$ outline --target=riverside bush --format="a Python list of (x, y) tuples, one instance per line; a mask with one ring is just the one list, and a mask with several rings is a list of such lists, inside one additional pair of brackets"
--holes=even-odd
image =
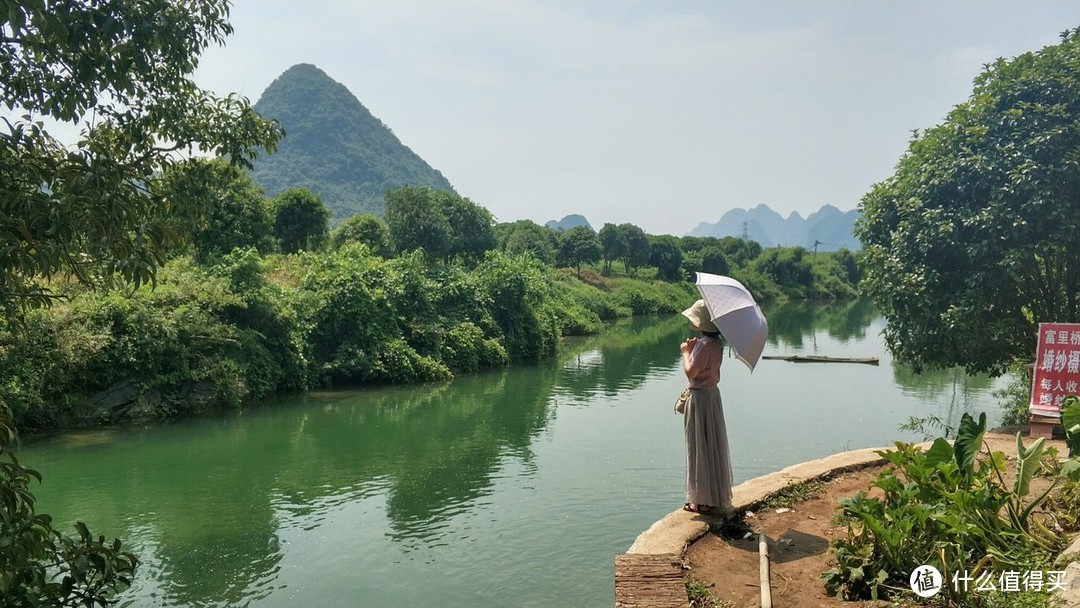
[(255, 344), (243, 335), (243, 330), (223, 319), (226, 309), (243, 306), (243, 300), (231, 292), (227, 280), (210, 274), (185, 259), (177, 259), (161, 271), (156, 289), (142, 288), (130, 294), (117, 290), (82, 294), (71, 302), (27, 316), (26, 331), (4, 331), (0, 343), (0, 386), (5, 390), (0, 398), (11, 399), (17, 420), (36, 426), (108, 422), (109, 411), (96, 412), (89, 406), (93, 394), (126, 382), (137, 394), (136, 400), (165, 412), (192, 405), (191, 387), (204, 384), (200, 400), (213, 405), (235, 404), (255, 396), (248, 382), (248, 362), (259, 358), (246, 351)]
[(211, 272), (228, 280), (231, 291), (239, 296), (241, 303), (224, 308), (221, 318), (239, 328), (238, 339), (248, 360), (247, 381), (254, 399), (274, 392), (303, 389), (313, 384), (309, 376), (308, 363), (305, 357), (305, 337), (301, 334), (293, 300), (284, 288), (267, 282), (264, 259), (253, 249), (236, 249), (211, 268)]
[[(362, 247), (347, 245), (340, 250), (324, 255), (307, 255), (302, 263), (305, 270), (297, 295), (298, 317), (305, 332), (312, 365), (320, 384), (427, 380), (449, 377), (448, 369), (440, 368), (400, 338), (401, 328), (398, 307), (407, 293), (415, 293), (415, 277), (406, 277), (388, 262), (372, 256)], [(423, 298), (412, 305), (421, 312), (430, 308), (430, 303)], [(411, 326), (409, 338), (415, 339)]]
[(505, 349), (495, 338), (486, 338), (483, 331), (477, 326), (469, 321), (455, 325), (448, 331), (442, 345), (442, 359), (451, 370), (463, 372), (471, 372), (481, 369), (502, 366), (508, 363), (509, 357)]
[[(1057, 484), (1076, 484), (1080, 463), (1075, 460), (1062, 466), (1050, 488), (1034, 498), (1028, 498), (1030, 480), (1041, 464), (1044, 440), (1040, 439), (1025, 447), (1017, 434), (1016, 479), (1010, 488), (1002, 480), (1007, 461), (1003, 452), (992, 453), (978, 461), (987, 417), (982, 414), (978, 423), (968, 414), (963, 415), (954, 445), (939, 437), (927, 451), (910, 444), (896, 443), (898, 449), (879, 453), (894, 467), (880, 474), (872, 485), (883, 493), (881, 498), (871, 498), (864, 492), (840, 501), (841, 516), (849, 524), (846, 537), (833, 542), (838, 566), (823, 574), (828, 592), (846, 599), (878, 598), (893, 590), (907, 588), (909, 573), (920, 564), (932, 565), (945, 574), (965, 571), (974, 578), (983, 572), (1043, 570), (1063, 546), (1063, 537), (1047, 526), (1055, 517), (1041, 510)], [(943, 586), (943, 598), (955, 605), (981, 605), (974, 586), (967, 590), (947, 584)]]
[[(345, 242), (332, 251), (265, 255), (253, 248), (217, 253), (201, 265), (178, 253), (159, 272), (156, 289), (86, 291), (73, 300), (25, 316), (21, 330), (0, 327), (0, 397), (10, 403), (19, 424), (35, 428), (94, 425), (131, 417), (160, 418), (191, 411), (239, 406), (275, 393), (336, 384), (442, 381), (456, 372), (469, 372), (551, 356), (560, 336), (597, 333), (607, 321), (634, 315), (675, 314), (699, 296), (691, 283), (658, 281), (653, 268), (641, 268), (637, 277), (603, 277), (585, 266), (580, 280), (573, 270), (556, 270), (528, 254), (513, 255), (491, 250), (472, 271), (461, 264), (435, 260), (420, 250), (393, 258), (378, 257), (363, 243)], [(737, 274), (763, 300), (783, 296), (769, 276)]]
[(680, 312), (688, 305), (700, 297), (696, 289), (688, 283), (672, 283), (661, 281), (645, 281), (630, 279), (619, 279), (615, 281), (618, 286), (617, 299), (620, 305), (628, 309), (635, 315), (670, 314)]
[(535, 361), (553, 353), (559, 336), (557, 315), (552, 296), (553, 271), (530, 255), (511, 256), (497, 251), (489, 251), (474, 272), (482, 288), (491, 297), (491, 314), (502, 333), (502, 343), (512, 361)]

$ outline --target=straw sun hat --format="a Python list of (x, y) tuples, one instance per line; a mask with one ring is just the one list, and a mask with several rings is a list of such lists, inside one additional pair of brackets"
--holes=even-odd
[(690, 307), (681, 313), (684, 316), (695, 326), (701, 331), (714, 333), (720, 331), (710, 318), (710, 314), (704, 300), (699, 299)]

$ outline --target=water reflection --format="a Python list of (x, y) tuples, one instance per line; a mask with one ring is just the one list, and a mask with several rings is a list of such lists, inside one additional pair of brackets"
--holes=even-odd
[[(439, 596), (452, 605), (504, 605), (509, 593), (517, 605), (610, 605), (610, 554), (623, 549), (635, 533), (679, 503), (682, 439), (670, 403), (682, 382), (677, 345), (690, 334), (680, 314), (664, 318), (623, 321), (598, 336), (566, 341), (555, 361), (459, 378), (454, 383), (315, 393), (285, 399), (239, 415), (122, 432), (73, 434), (27, 446), (23, 460), (44, 471), (46, 480), (39, 493), (43, 509), (62, 521), (87, 520), (93, 530), (125, 538), (134, 545), (145, 563), (126, 606), (408, 605)], [(763, 362), (751, 377), (740, 365), (724, 373), (725, 407), (731, 402), (729, 429), (766, 429), (772, 439), (767, 451), (750, 432), (732, 436), (738, 475), (743, 479), (862, 442), (879, 445), (916, 406), (947, 401), (946, 417), (967, 410), (993, 383), (951, 371), (915, 374), (889, 360), (876, 337), (882, 325), (868, 301), (821, 305), (795, 304), (767, 309), (771, 332), (767, 355), (821, 348), (828, 354), (882, 354), (882, 366), (803, 366), (777, 361)]]
[(807, 302), (795, 302), (765, 307), (764, 312), (768, 320), (769, 328), (768, 343), (773, 346), (785, 345), (794, 348), (815, 347), (818, 330), (823, 330), (825, 334), (842, 344), (855, 340), (865, 340), (868, 327), (878, 314), (871, 301), (867, 299), (819, 304)]
[[(341, 500), (356, 500), (376, 491), (386, 495), (385, 512), (390, 528), (387, 535), (394, 540), (418, 539), (430, 543), (441, 542), (440, 533), (447, 521), (487, 495), (504, 458), (531, 461), (530, 442), (545, 426), (549, 418), (550, 370), (538, 368), (526, 379), (512, 370), (464, 378), (450, 384), (310, 395), (321, 407), (304, 409), (291, 442), (290, 465), (277, 480), (277, 491), (287, 503), (308, 506), (307, 519), (320, 517), (319, 509), (333, 508)], [(328, 502), (321, 499), (335, 496), (341, 499)]]
[(639, 388), (651, 377), (669, 372), (678, 359), (678, 343), (691, 334), (682, 315), (673, 315), (669, 317), (626, 320), (613, 325), (601, 335), (567, 341), (561, 351), (555, 385), (556, 394), (574, 397), (577, 403), (589, 404), (596, 395), (613, 396), (620, 392)]
[(916, 373), (909, 367), (892, 361), (891, 366), (894, 384), (901, 389), (904, 394), (913, 396), (924, 402), (947, 403), (948, 407), (945, 411), (933, 416), (937, 421), (928, 426), (927, 430), (947, 434), (958, 427), (963, 413), (971, 410), (984, 400), (985, 396), (992, 393), (996, 385), (995, 380), (985, 375), (967, 375), (962, 368), (924, 370), (920, 373)]
[[(550, 366), (469, 377), (450, 384), (306, 395), (231, 420), (199, 421), (117, 437), (115, 443), (88, 442), (78, 449), (62, 438), (34, 446), (35, 463), (48, 473), (42, 495), (52, 513), (103, 515), (111, 532), (140, 544), (155, 580), (142, 591), (171, 606), (243, 605), (275, 575), (282, 558), (281, 532), (294, 527), (316, 531), (340, 506), (381, 495), (389, 539), (418, 546), (443, 544), (447, 522), (490, 493), (493, 479), (506, 458), (531, 461), (530, 441), (548, 424), (554, 371)], [(74, 479), (80, 483), (76, 492), (55, 492), (49, 481)], [(128, 511), (138, 512), (138, 528), (123, 524)], [(97, 461), (91, 451), (103, 448), (109, 463)], [(60, 451), (47, 456), (49, 442)], [(139, 454), (135, 460), (125, 456), (133, 450)], [(145, 605), (145, 597), (131, 605)]]

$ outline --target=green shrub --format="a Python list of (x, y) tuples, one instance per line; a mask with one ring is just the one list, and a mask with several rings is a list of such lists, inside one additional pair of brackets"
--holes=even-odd
[(479, 284), (490, 298), (490, 312), (501, 332), (505, 349), (511, 361), (536, 361), (553, 353), (559, 336), (557, 317), (552, 301), (551, 284), (554, 280), (553, 271), (531, 256), (511, 256), (498, 251), (489, 251), (475, 272)]
[(1027, 424), (1029, 416), (1031, 389), (1031, 377), (1023, 364), (1017, 363), (1012, 366), (1009, 373), (1009, 381), (1004, 388), (997, 390), (992, 394), (999, 399), (999, 406), (1002, 410), (1001, 425)]
[(486, 338), (483, 331), (477, 326), (470, 322), (464, 322), (452, 327), (447, 333), (443, 344), (442, 361), (454, 371), (469, 372), (484, 368), (496, 367), (506, 365), (509, 359), (507, 352), (495, 338)]
[(329, 254), (305, 256), (306, 270), (298, 290), (297, 309), (305, 334), (310, 360), (316, 371), (320, 384), (343, 382), (392, 381), (382, 359), (387, 350), (392, 358), (399, 353), (390, 347), (391, 341), (399, 339), (397, 312), (390, 303), (394, 294), (387, 290), (388, 263), (367, 253), (366, 249), (351, 244)]
[[(897, 449), (879, 453), (894, 467), (880, 474), (873, 486), (882, 492), (882, 498), (871, 498), (864, 492), (840, 501), (841, 516), (849, 524), (846, 537), (833, 542), (838, 564), (824, 575), (828, 592), (846, 599), (878, 598), (892, 589), (905, 589), (911, 569), (920, 564), (934, 565), (940, 572), (967, 571), (973, 578), (983, 571), (1002, 570), (1022, 571), (1043, 569), (1064, 544), (1061, 535), (1046, 528), (1037, 512), (1055, 486), (1038, 496), (1028, 499), (1029, 483), (1040, 462), (1044, 445), (1042, 438), (1025, 447), (1017, 434), (1016, 480), (1010, 488), (1004, 483), (1005, 455), (997, 451), (978, 461), (986, 420), (984, 413), (977, 424), (970, 415), (964, 414), (954, 444), (938, 438), (927, 452), (910, 444), (897, 443)], [(959, 605), (976, 605), (976, 589), (963, 590), (944, 585), (944, 598)], [(1064, 466), (1055, 484), (1066, 479), (1076, 482), (1078, 464)]]

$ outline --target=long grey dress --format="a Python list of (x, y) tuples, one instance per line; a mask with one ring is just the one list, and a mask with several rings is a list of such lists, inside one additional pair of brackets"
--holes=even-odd
[(689, 378), (692, 390), (684, 411), (684, 427), (686, 439), (686, 489), (687, 501), (694, 504), (725, 508), (731, 505), (733, 475), (720, 391), (717, 386), (724, 347), (719, 340), (707, 337), (698, 341), (690, 356), (693, 377)]

